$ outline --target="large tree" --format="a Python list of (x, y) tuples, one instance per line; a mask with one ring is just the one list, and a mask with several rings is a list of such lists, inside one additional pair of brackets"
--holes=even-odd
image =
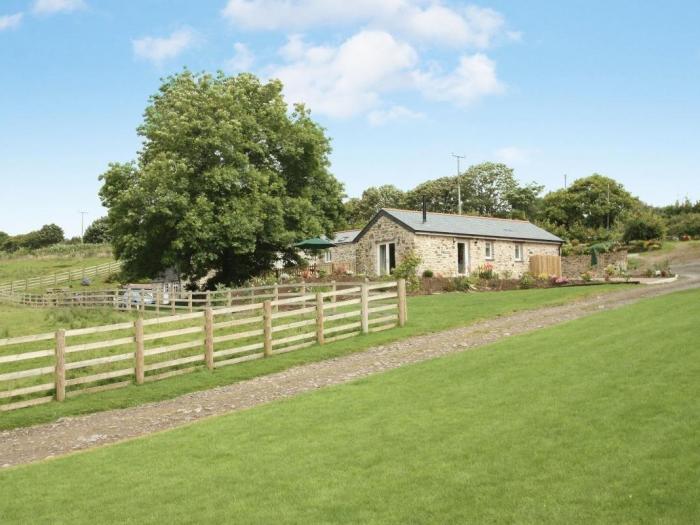
[(551, 222), (565, 227), (570, 230), (578, 227), (582, 227), (595, 229), (613, 227), (616, 222), (641, 206), (640, 201), (634, 197), (617, 181), (599, 174), (594, 174), (588, 177), (578, 179), (566, 189), (557, 190), (546, 195), (543, 200), (543, 214), (545, 219)]
[(355, 198), (351, 199), (345, 203), (347, 221), (350, 226), (355, 227), (363, 227), (376, 213), (380, 208), (404, 208), (406, 195), (405, 192), (392, 185), (384, 185), (377, 187), (370, 187), (363, 192), (361, 198)]
[(111, 241), (111, 237), (109, 221), (108, 217), (102, 217), (93, 221), (86, 229), (83, 236), (83, 242), (92, 244), (107, 243)]
[(278, 80), (262, 83), (252, 74), (234, 76), (197, 74), (186, 71), (166, 79), (146, 109), (143, 124), (137, 129), (144, 141), (136, 163), (112, 164), (101, 178), (104, 182), (100, 194), (103, 204), (108, 208), (115, 253), (129, 274), (147, 276), (174, 266), (182, 276), (195, 280), (215, 271), (215, 281), (235, 283), (270, 268), (281, 252), (292, 258), (294, 242), (306, 237), (331, 233), (342, 220), (342, 186), (329, 172), (329, 140), (302, 105), (295, 106), (291, 112), (282, 96), (282, 85)]
[(535, 211), (538, 197), (543, 187), (535, 184), (520, 185), (513, 173), (513, 169), (502, 163), (487, 162), (472, 166), (465, 172), (458, 176), (444, 177), (428, 181), (417, 186), (407, 194), (406, 201), (409, 208), (419, 209), (425, 198), (430, 211), (450, 213), (458, 213), (458, 185), (461, 193), (462, 212), (486, 216), (513, 217), (530, 217)]

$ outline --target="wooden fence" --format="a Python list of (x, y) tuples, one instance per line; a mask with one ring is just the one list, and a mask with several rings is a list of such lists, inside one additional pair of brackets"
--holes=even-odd
[(141, 315), (134, 321), (94, 327), (72, 329), (0, 340), (0, 412), (56, 401), (84, 393), (108, 390), (158, 380), (204, 368), (213, 369), (288, 352), (316, 344), (323, 344), (362, 334), (403, 326), (407, 319), (405, 280), (390, 282), (342, 284), (349, 286), (290, 297), (216, 308), (208, 306), (202, 311), (144, 319)]
[(544, 274), (548, 276), (554, 276), (561, 277), (562, 275), (561, 257), (554, 255), (532, 255), (529, 262), (530, 268), (530, 273), (536, 276)]
[(20, 280), (11, 281), (0, 283), (0, 295), (13, 295), (18, 292), (25, 291), (29, 289), (44, 286), (57, 285), (61, 283), (84, 278), (85, 277), (94, 277), (108, 274), (119, 271), (121, 263), (116, 261), (94, 266), (69, 270), (65, 272), (57, 273), (50, 275), (36, 277)]
[(29, 293), (18, 293), (1, 298), (6, 302), (33, 307), (64, 307), (109, 308), (128, 311), (132, 310), (153, 312), (160, 314), (202, 310), (207, 307), (228, 307), (240, 304), (252, 304), (261, 302), (266, 299), (275, 300), (303, 295), (316, 288), (328, 288), (332, 291), (344, 287), (362, 284), (349, 282), (309, 283), (302, 281), (297, 283), (277, 284), (254, 287), (227, 289), (211, 291), (189, 291), (176, 287), (145, 285), (130, 285), (124, 288), (105, 290), (64, 291), (56, 293), (33, 294)]

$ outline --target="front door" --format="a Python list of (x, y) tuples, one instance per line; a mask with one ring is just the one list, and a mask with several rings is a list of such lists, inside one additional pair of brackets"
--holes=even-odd
[(466, 275), (469, 270), (469, 252), (467, 243), (463, 242), (457, 242), (457, 273), (460, 275)]

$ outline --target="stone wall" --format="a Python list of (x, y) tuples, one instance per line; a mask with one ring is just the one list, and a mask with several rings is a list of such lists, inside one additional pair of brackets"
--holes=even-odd
[(485, 239), (468, 239), (449, 236), (416, 235), (416, 253), (422, 261), (418, 272), (422, 274), (424, 270), (431, 269), (436, 276), (451, 277), (457, 276), (457, 242), (463, 242), (467, 244), (468, 257), (467, 274), (472, 273), (479, 267), (488, 263), (494, 267), (494, 271), (501, 275), (507, 272), (513, 277), (518, 277), (529, 270), (529, 260), (532, 255), (559, 255), (559, 245), (545, 243), (525, 242), (521, 243), (523, 250), (522, 262), (515, 259), (515, 249), (516, 241), (492, 240), (493, 250), (493, 258), (487, 260), (485, 254)]
[[(354, 243), (347, 243), (345, 244), (341, 244), (329, 249), (331, 256), (331, 263), (338, 264), (345, 264), (354, 267), (356, 256), (356, 247)], [(325, 263), (325, 256), (322, 252), (317, 258), (317, 262), (321, 264)]]
[(363, 236), (355, 243), (356, 263), (357, 273), (361, 273), (369, 275), (378, 275), (377, 262), (377, 244), (394, 242), (396, 246), (395, 256), (396, 258), (396, 264), (399, 264), (406, 254), (415, 249), (415, 245), (414, 241), (415, 235), (404, 228), (394, 221), (382, 215)]
[(612, 265), (620, 269), (627, 269), (627, 251), (620, 251), (616, 252), (599, 254), (597, 267), (591, 267), (591, 255), (575, 255), (562, 257), (562, 275), (569, 278), (579, 278), (581, 274), (588, 271), (595, 277), (605, 277), (605, 267)]

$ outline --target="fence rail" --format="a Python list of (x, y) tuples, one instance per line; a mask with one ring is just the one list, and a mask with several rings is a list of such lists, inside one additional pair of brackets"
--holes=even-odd
[(80, 394), (114, 389), (163, 379), (205, 368), (209, 370), (293, 351), (316, 344), (320, 345), (366, 333), (390, 329), (405, 324), (407, 317), (405, 280), (377, 283), (342, 283), (350, 286), (309, 292), (304, 284), (304, 294), (239, 305), (215, 306), (210, 303), (201, 311), (145, 319), (141, 316), (133, 322), (66, 330), (0, 340), (0, 411), (7, 411), (65, 399)]
[(0, 295), (14, 295), (16, 292), (25, 291), (29, 289), (43, 286), (54, 285), (86, 277), (94, 277), (109, 274), (118, 271), (121, 266), (121, 262), (116, 261), (94, 266), (77, 269), (69, 270), (65, 272), (55, 273), (51, 275), (41, 276), (31, 278), (0, 283)]

